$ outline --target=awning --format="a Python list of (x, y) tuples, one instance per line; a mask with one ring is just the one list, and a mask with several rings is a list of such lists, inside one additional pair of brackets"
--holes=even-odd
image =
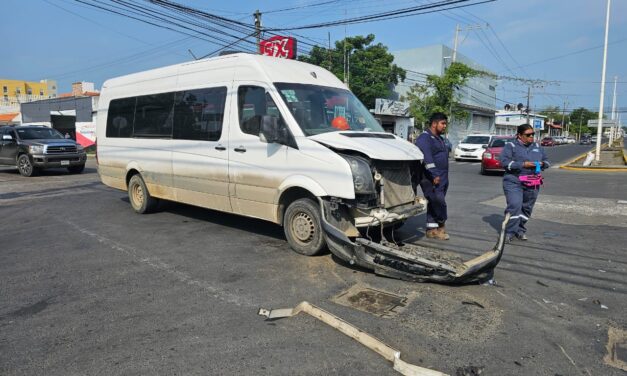
[(4, 114), (0, 114), (0, 124), (8, 124), (13, 122), (14, 118), (18, 116), (20, 114), (18, 113), (6, 113)]

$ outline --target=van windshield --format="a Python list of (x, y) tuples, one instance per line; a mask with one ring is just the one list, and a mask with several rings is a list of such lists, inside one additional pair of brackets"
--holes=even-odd
[(383, 129), (366, 108), (350, 91), (342, 89), (312, 85), (287, 83), (274, 83), (280, 94), (305, 135), (309, 136), (334, 131), (351, 131), (384, 132)]

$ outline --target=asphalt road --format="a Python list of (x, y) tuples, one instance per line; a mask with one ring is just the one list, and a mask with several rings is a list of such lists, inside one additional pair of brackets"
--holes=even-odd
[[(549, 170), (529, 228), (530, 241), (508, 246), (495, 274), (497, 286), (451, 286), (412, 283), (383, 278), (339, 263), (329, 255), (308, 258), (289, 251), (280, 228), (264, 222), (172, 203), (151, 215), (137, 215), (131, 210), (125, 193), (101, 185), (92, 160), (82, 175), (70, 175), (59, 169), (34, 178), (23, 178), (11, 168), (0, 169), (0, 375), (259, 374), (319, 375), (324, 374), (369, 375), (395, 375), (390, 364), (353, 340), (307, 315), (267, 322), (257, 315), (257, 308), (290, 308), (304, 300), (318, 305), (397, 348), (405, 361), (451, 374), (471, 375), (471, 365), (483, 370), (482, 375), (624, 375), (622, 371), (605, 363), (609, 338), (625, 345), (624, 331), (627, 327), (627, 257), (625, 253), (627, 213), (626, 175)], [(399, 239), (444, 247), (470, 257), (493, 247), (504, 208), (500, 175), (480, 176), (477, 163), (452, 162), (448, 204), (451, 241), (438, 243), (424, 239), (424, 216), (408, 222), (397, 234)], [(357, 309), (332, 302), (333, 297), (352, 287), (375, 289), (400, 296), (405, 301), (383, 317), (362, 310), (378, 308), (363, 300)], [(584, 152), (579, 145), (566, 145), (547, 150), (553, 163)], [(624, 346), (617, 352), (624, 362)]]

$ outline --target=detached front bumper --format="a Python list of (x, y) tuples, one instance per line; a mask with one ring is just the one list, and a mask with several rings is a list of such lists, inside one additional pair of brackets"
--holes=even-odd
[(441, 249), (410, 244), (399, 245), (383, 240), (379, 243), (357, 236), (352, 239), (348, 237), (346, 233), (333, 225), (327, 220), (324, 203), (321, 198), (320, 206), (322, 210), (321, 217), (326, 241), (332, 253), (352, 265), (357, 265), (372, 270), (377, 274), (389, 277), (419, 282), (435, 282), (451, 284), (460, 284), (485, 281), (492, 277), (494, 269), (502, 257), (505, 240), (505, 227), (510, 218), (508, 213), (505, 218), (497, 241), (492, 249), (479, 256), (464, 262), (460, 257), (448, 251)]
[(31, 156), (32, 162), (35, 167), (42, 168), (58, 168), (82, 165), (86, 164), (86, 153), (78, 153), (56, 154), (52, 155), (46, 154), (39, 154)]

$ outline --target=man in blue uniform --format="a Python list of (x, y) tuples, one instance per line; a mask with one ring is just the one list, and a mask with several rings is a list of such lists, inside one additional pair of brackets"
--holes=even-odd
[(525, 224), (529, 219), (538, 195), (541, 181), (538, 177), (540, 171), (550, 167), (544, 150), (534, 140), (534, 129), (529, 125), (524, 124), (518, 127), (516, 140), (506, 143), (503, 149), (500, 161), (505, 170), (503, 182), (503, 187), (507, 203), (506, 213), (510, 213), (510, 219), (506, 228), (506, 238), (509, 243), (514, 239), (527, 240)]
[(446, 231), (445, 224), (447, 217), (447, 207), (445, 199), (448, 187), (448, 148), (442, 136), (447, 126), (447, 117), (444, 113), (436, 112), (430, 117), (429, 122), (430, 126), (418, 137), (415, 144), (422, 152), (424, 156), (424, 173), (420, 182), (421, 189), (428, 200), (426, 222), (426, 237), (442, 240), (448, 240), (449, 236)]

